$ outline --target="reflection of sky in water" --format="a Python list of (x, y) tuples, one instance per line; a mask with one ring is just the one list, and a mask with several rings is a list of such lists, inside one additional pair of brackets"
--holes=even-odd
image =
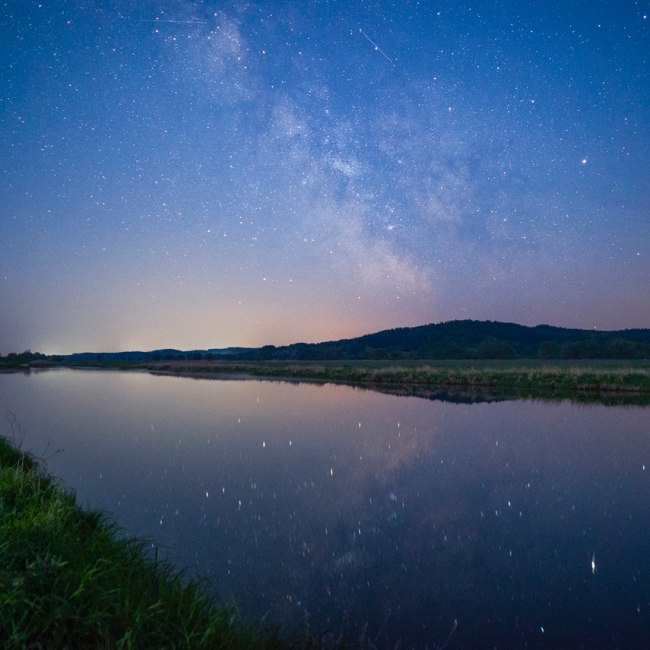
[(2, 407), (16, 413), (25, 447), (44, 457), (61, 448), (48, 462), (48, 468), (76, 489), (82, 502), (114, 512), (128, 531), (155, 539), (170, 558), (211, 578), (224, 597), (235, 596), (247, 614), (287, 617), (299, 626), (308, 611), (313, 629), (339, 628), (346, 617), (351, 631), (368, 622), (371, 639), (382, 629), (382, 638), (443, 644), (456, 618), (459, 626), (452, 639), (463, 647), (497, 644), (604, 647), (630, 647), (650, 629), (648, 572), (650, 447), (648, 409), (603, 407), (527, 401), (461, 405), (382, 395), (347, 387), (232, 381), (208, 381), (122, 373), (52, 371), (24, 376), (0, 376)]

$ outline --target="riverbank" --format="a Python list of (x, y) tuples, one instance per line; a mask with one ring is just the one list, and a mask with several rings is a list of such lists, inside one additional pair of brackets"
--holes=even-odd
[(80, 509), (73, 494), (48, 475), (36, 461), (0, 437), (0, 626), (0, 646), (4, 648), (168, 648), (219, 648), (248, 649), (289, 647), (276, 631), (242, 625), (234, 607), (222, 606), (203, 583), (187, 579), (147, 551), (145, 542), (122, 537), (116, 525), (105, 514)]
[(441, 390), (482, 391), (516, 393), (526, 396), (537, 393), (555, 393), (559, 395), (609, 393), (628, 395), (650, 395), (650, 362), (624, 362), (613, 360), (601, 360), (574, 362), (528, 360), (524, 361), (491, 361), (405, 362), (401, 361), (325, 362), (277, 362), (175, 361), (136, 365), (151, 372), (191, 376), (235, 378), (245, 377), (351, 383), (379, 387), (417, 387)]

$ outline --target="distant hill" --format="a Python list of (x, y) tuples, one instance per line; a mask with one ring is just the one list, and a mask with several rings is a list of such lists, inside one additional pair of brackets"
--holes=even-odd
[(97, 352), (85, 352), (66, 355), (52, 355), (51, 360), (62, 361), (74, 363), (114, 363), (183, 360), (228, 359), (251, 351), (251, 348), (235, 347), (230, 348), (186, 351), (174, 349), (163, 349), (151, 351)]
[(265, 346), (261, 348), (232, 347), (228, 348), (184, 351), (175, 349), (165, 349), (150, 351), (92, 352), (47, 356), (27, 351), (19, 355), (13, 353), (0, 361), (0, 365), (56, 362), (93, 364), (165, 361), (170, 360), (284, 360), (433, 359), (509, 359), (524, 358), (569, 359), (605, 358), (620, 359), (650, 359), (650, 329), (631, 329), (611, 331), (572, 329), (543, 325), (532, 327), (492, 321), (458, 320), (441, 323), (386, 330), (354, 338), (318, 343), (300, 343), (284, 346)]
[(386, 330), (356, 338), (313, 344), (299, 343), (282, 347), (268, 346), (243, 353), (237, 357), (251, 360), (274, 359), (282, 360), (409, 359), (492, 359), (517, 358), (650, 358), (650, 329), (636, 329), (613, 331), (570, 329), (544, 325), (531, 327), (510, 323), (487, 321), (461, 320), (415, 327)]

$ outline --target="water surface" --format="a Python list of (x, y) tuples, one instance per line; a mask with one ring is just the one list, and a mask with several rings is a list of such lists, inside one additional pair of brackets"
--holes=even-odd
[(163, 377), (134, 372), (49, 370), (0, 376), (2, 431), (12, 432), (24, 448), (47, 460), (48, 469), (76, 490), (82, 504), (112, 512), (127, 532), (152, 539), (169, 560), (211, 580), (222, 597), (236, 599), (246, 617), (282, 621), (298, 632), (306, 625), (314, 632), (346, 630), (355, 639), (362, 630), (379, 646), (462, 648), (527, 647), (642, 648), (650, 634), (650, 408), (614, 407), (524, 400), (473, 404), (458, 404), (381, 394), (344, 386)]

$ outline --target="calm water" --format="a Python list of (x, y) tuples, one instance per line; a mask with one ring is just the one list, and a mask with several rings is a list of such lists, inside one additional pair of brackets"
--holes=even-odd
[(650, 408), (581, 406), (566, 402), (516, 401), (467, 405), (385, 395), (343, 386), (249, 381), (214, 381), (118, 372), (50, 370), (28, 374), (0, 375), (0, 428), (22, 441), (23, 448), (47, 459), (48, 469), (76, 490), (82, 504), (111, 511), (128, 532), (153, 539), (168, 559), (210, 579), (225, 598), (236, 598), (246, 616), (286, 622), (299, 631), (307, 623), (313, 632), (345, 628), (355, 637), (367, 625), (367, 635), (381, 648), (402, 639), (402, 647), (490, 648), (527, 647), (642, 648), (650, 638)]

